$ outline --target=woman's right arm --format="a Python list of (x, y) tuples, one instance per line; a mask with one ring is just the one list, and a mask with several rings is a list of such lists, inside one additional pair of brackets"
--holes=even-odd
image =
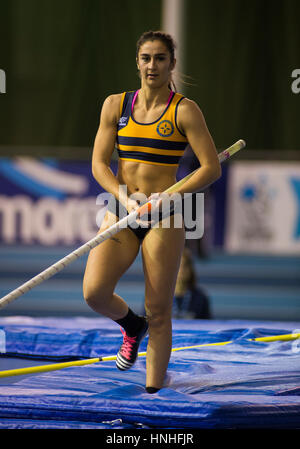
[(119, 118), (120, 103), (121, 99), (121, 94), (109, 95), (105, 100), (102, 107), (99, 127), (95, 139), (92, 160), (92, 172), (95, 179), (103, 188), (106, 191), (113, 194), (121, 203), (127, 202), (127, 195), (120, 195), (120, 185), (116, 177), (110, 167), (111, 157), (114, 150), (117, 133), (117, 125)]

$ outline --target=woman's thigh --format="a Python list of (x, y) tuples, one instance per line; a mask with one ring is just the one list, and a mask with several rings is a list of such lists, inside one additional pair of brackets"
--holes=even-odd
[(173, 299), (176, 282), (185, 240), (185, 232), (183, 224), (180, 228), (174, 226), (174, 217), (171, 217), (170, 228), (154, 228), (149, 231), (144, 240), (142, 247), (143, 264), (145, 277), (145, 307), (148, 314), (153, 314), (167, 312), (171, 313)]
[[(140, 244), (139, 241), (132, 231), (127, 228), (120, 231), (110, 238), (106, 240), (90, 251), (87, 262), (84, 278), (83, 287), (85, 296), (96, 294), (98, 290), (105, 291), (113, 291), (117, 282), (134, 261), (138, 253)], [(105, 217), (98, 233), (102, 232), (116, 222), (116, 217), (108, 211)]]

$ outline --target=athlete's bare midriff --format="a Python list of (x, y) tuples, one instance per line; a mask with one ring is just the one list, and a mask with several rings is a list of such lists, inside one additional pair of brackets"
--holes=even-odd
[(162, 192), (175, 183), (176, 179), (177, 166), (172, 166), (170, 167), (123, 160), (119, 160), (117, 177), (120, 184), (127, 185), (128, 195), (139, 192), (144, 194), (148, 197), (153, 193)]

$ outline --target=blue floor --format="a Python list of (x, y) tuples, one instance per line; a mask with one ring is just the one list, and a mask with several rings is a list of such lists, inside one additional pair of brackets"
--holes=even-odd
[[(141, 356), (133, 368), (126, 372), (120, 372), (115, 366), (115, 361), (100, 362), (89, 365), (36, 374), (0, 378), (0, 429), (191, 429), (243, 429), (247, 428), (274, 429), (300, 429), (300, 374), (299, 341), (276, 341), (268, 343), (248, 340), (252, 338), (286, 334), (300, 328), (300, 322), (262, 322), (235, 320), (173, 320), (173, 348), (187, 348), (172, 352), (164, 388), (151, 396), (144, 390), (146, 369), (145, 357)], [(36, 318), (12, 316), (0, 319), (0, 328), (6, 335), (6, 351), (0, 358), (0, 370), (4, 370), (33, 365), (56, 363), (70, 357), (75, 359), (115, 355), (120, 344), (121, 336), (118, 326), (110, 320), (102, 318)], [(187, 346), (228, 341), (228, 344), (203, 346), (192, 349)], [(141, 351), (146, 350), (147, 338), (141, 344)]]

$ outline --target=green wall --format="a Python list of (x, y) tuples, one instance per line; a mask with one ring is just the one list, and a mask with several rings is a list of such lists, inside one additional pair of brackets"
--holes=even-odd
[[(90, 157), (90, 150), (84, 154), (81, 147), (91, 148), (97, 127), (101, 105), (106, 95), (136, 88), (139, 84), (135, 62), (135, 42), (144, 30), (161, 28), (161, 1), (125, 0), (2, 0), (0, 22), (0, 68), (6, 71), (8, 92), (0, 95), (0, 155), (9, 155), (13, 150), (8, 146), (32, 146), (30, 153), (36, 155)], [(185, 74), (192, 77), (194, 86), (185, 86), (185, 94), (198, 102), (204, 113), (217, 147), (226, 147), (239, 138), (244, 138), (251, 149), (265, 149), (300, 150), (299, 116), (300, 94), (294, 94), (291, 89), (293, 68), (300, 68), (300, 0), (267, 1), (263, 0), (185, 0)], [(61, 147), (72, 147), (62, 155)]]
[(138, 84), (135, 61), (135, 50), (136, 40), (145, 29), (160, 28), (161, 1), (148, 2), (117, 0), (11, 0), (2, 4), (1, 27), (5, 42), (1, 39), (1, 54), (0, 67), (6, 71), (7, 79), (7, 93), (0, 96), (1, 131), (0, 138), (0, 145), (85, 146), (92, 145), (98, 124), (101, 105), (106, 95), (136, 88)]
[(291, 88), (293, 68), (300, 68), (300, 0), (222, 0), (187, 0), (187, 4), (186, 73), (196, 79), (197, 87), (186, 89), (186, 93), (197, 99), (203, 110), (212, 133), (218, 145), (222, 147), (228, 145), (236, 138), (244, 138), (249, 148), (262, 149), (300, 150), (300, 94), (294, 94)]

